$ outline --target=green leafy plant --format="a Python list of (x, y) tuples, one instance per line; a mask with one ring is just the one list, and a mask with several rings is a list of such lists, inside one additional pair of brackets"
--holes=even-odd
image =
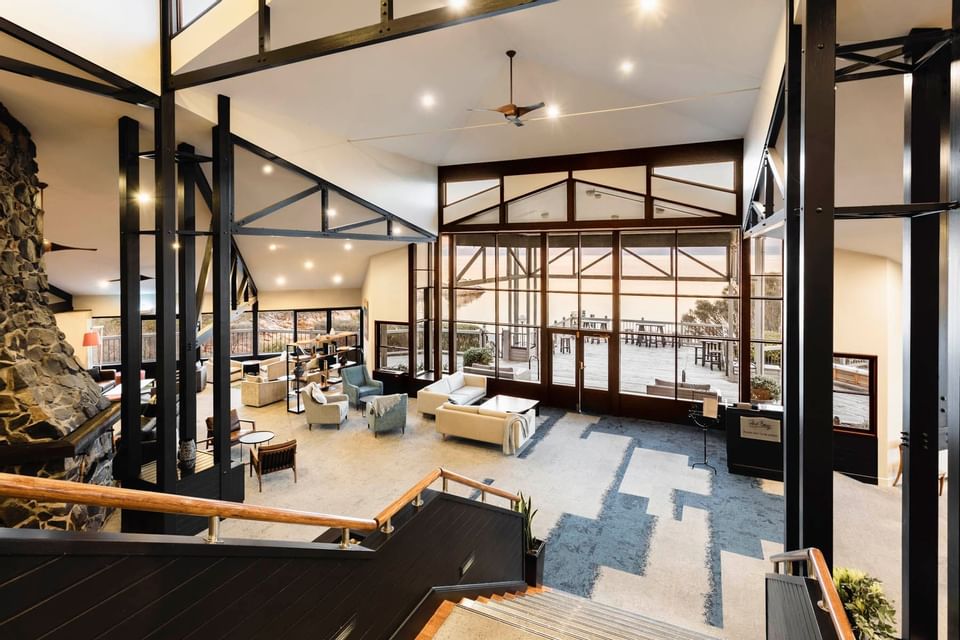
[(755, 376), (751, 378), (751, 396), (755, 399), (772, 399), (779, 398), (781, 390), (779, 384), (775, 381), (762, 376)]
[(532, 522), (538, 511), (532, 508), (532, 498), (528, 496), (524, 498), (523, 494), (519, 492), (519, 499), (516, 506), (516, 511), (520, 513), (523, 517), (523, 532), (525, 544), (525, 548), (527, 552), (535, 551), (540, 545), (540, 541), (533, 537), (532, 528)]
[(473, 347), (465, 350), (463, 357), (463, 366), (467, 367), (477, 363), (485, 365), (491, 364), (493, 359), (493, 354), (489, 349), (477, 347)]
[(883, 592), (882, 585), (879, 580), (861, 571), (836, 566), (833, 572), (834, 583), (857, 640), (889, 640), (897, 638), (894, 622), (895, 609)]

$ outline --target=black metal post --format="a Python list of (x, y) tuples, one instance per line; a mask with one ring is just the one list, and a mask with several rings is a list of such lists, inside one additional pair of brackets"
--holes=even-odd
[(121, 391), (121, 420), (122, 466), (117, 469), (117, 475), (122, 481), (129, 482), (139, 477), (142, 463), (140, 420), (141, 409), (139, 383), (142, 355), (142, 330), (140, 314), (140, 207), (137, 197), (139, 189), (139, 123), (128, 117), (122, 117), (119, 121), (119, 159), (120, 277), (121, 375), (126, 382)]
[[(941, 257), (941, 215), (913, 217), (904, 223), (903, 290), (904, 317), (903, 322), (904, 348), (902, 539), (902, 628), (904, 636), (913, 639), (933, 639), (937, 637), (938, 593), (938, 510), (937, 490), (939, 405), (940, 401)], [(941, 152), (949, 116), (948, 90), (949, 58), (946, 52), (940, 52), (914, 73), (905, 90), (904, 202), (938, 201), (945, 192), (945, 167), (941, 166)], [(926, 53), (927, 46), (918, 47), (907, 42), (904, 55), (909, 62)]]
[[(196, 440), (197, 388), (196, 382), (197, 344), (197, 314), (195, 290), (196, 276), (196, 236), (189, 232), (196, 231), (196, 195), (195, 172), (199, 169), (195, 161), (185, 160), (179, 166), (177, 187), (179, 206), (178, 226), (180, 230), (188, 232), (179, 236), (178, 273), (180, 352), (179, 372), (180, 380), (179, 441), (183, 443)], [(176, 147), (183, 157), (188, 157), (194, 153), (194, 147), (184, 143)]]
[[(947, 415), (948, 476), (954, 484), (960, 479), (960, 210), (947, 213), (947, 233), (946, 244), (948, 262), (946, 307), (947, 311), (947, 390), (946, 395)], [(947, 493), (948, 536), (947, 541), (947, 637), (951, 640), (960, 640), (960, 491), (953, 486)], [(960, 41), (954, 38), (947, 49), (950, 57), (949, 84), (949, 148), (947, 174), (947, 192), (950, 200), (960, 200), (960, 118)], [(960, 28), (960, 0), (952, 0), (952, 25), (955, 32)]]
[(226, 482), (230, 468), (230, 442), (229, 438), (230, 420), (230, 302), (231, 229), (234, 211), (234, 174), (233, 147), (230, 130), (230, 99), (221, 95), (218, 99), (218, 123), (213, 132), (213, 205), (211, 229), (213, 236), (213, 324), (214, 375), (213, 386), (214, 449), (214, 455), (220, 470), (221, 496), (226, 493)]
[(800, 167), (802, 27), (794, 23), (794, 0), (787, 0), (787, 47), (784, 85), (785, 91), (784, 131), (785, 147), (784, 158), (785, 216), (783, 246), (783, 361), (782, 398), (784, 409), (783, 448), (784, 454), (784, 549), (789, 550), (801, 549), (800, 496), (800, 459), (801, 445), (799, 425), (799, 356), (800, 343), (799, 320), (800, 262)]
[(833, 557), (833, 460), (832, 393), (835, 161), (835, 96), (836, 0), (805, 0), (801, 78), (800, 158), (799, 319), (799, 361), (800, 497), (801, 547), (818, 547), (831, 567)]
[(261, 55), (270, 49), (271, 24), (270, 19), (270, 7), (267, 3), (267, 0), (259, 0), (258, 5), (258, 50)]
[(170, 45), (169, 36), (174, 15), (171, 0), (161, 0), (161, 69), (162, 87), (159, 106), (155, 111), (155, 249), (156, 271), (157, 425), (157, 489), (166, 492), (173, 492), (177, 481), (176, 462), (177, 395), (176, 380), (177, 353), (176, 336), (176, 244), (177, 195), (175, 144), (175, 95), (165, 84), (170, 75)]

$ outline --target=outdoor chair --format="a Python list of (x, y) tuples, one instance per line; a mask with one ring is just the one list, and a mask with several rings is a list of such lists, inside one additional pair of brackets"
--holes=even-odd
[(372, 379), (365, 365), (357, 365), (342, 369), (341, 376), (342, 374), (343, 391), (348, 397), (351, 404), (355, 407), (359, 407), (358, 403), (360, 398), (371, 395), (381, 395), (383, 392), (383, 383), (379, 381)]
[(266, 474), (288, 469), (293, 471), (295, 484), (297, 480), (296, 463), (296, 439), (275, 445), (265, 445), (258, 447), (250, 447), (250, 476), (256, 471), (260, 490), (262, 493), (262, 477)]

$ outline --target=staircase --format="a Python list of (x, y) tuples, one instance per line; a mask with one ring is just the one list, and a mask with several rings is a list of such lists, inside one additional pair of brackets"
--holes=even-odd
[(564, 640), (713, 640), (707, 636), (643, 616), (554, 590), (532, 589), (526, 592), (488, 598), (464, 599), (458, 603), (445, 602), (417, 638), (417, 640), (465, 640), (469, 639), (528, 640), (544, 638)]

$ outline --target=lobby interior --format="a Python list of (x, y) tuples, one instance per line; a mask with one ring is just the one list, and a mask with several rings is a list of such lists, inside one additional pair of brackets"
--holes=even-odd
[(357, 638), (855, 638), (829, 571), (842, 566), (875, 576), (893, 605), (893, 638), (960, 638), (960, 499), (950, 486), (960, 467), (960, 2), (783, 1), (588, 0), (113, 0), (82, 7), (60, 0), (0, 4), (0, 636), (187, 637), (201, 635)]

